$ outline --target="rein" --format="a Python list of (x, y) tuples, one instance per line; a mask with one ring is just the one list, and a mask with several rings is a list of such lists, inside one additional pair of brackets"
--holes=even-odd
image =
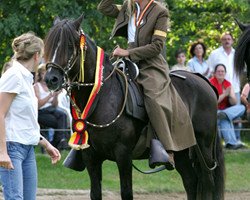
[[(113, 120), (108, 123), (104, 124), (98, 124), (92, 123), (86, 120), (85, 122), (89, 125), (93, 127), (102, 128), (107, 127), (111, 125), (118, 120), (121, 115), (123, 112), (125, 108), (126, 104), (128, 91), (128, 87), (127, 78), (124, 73), (115, 66), (114, 67), (111, 73), (104, 81), (104, 82), (109, 79), (114, 72), (116, 72), (120, 74), (124, 78), (125, 86), (125, 94), (122, 107), (119, 113)], [(79, 107), (76, 104), (73, 98), (72, 97), (71, 92), (67, 91), (70, 97), (70, 100), (72, 105), (78, 113), (81, 113), (81, 111)], [(84, 84), (80, 83), (76, 86), (91, 86)], [(90, 84), (94, 85), (93, 83)]]
[(117, 68), (115, 68), (118, 73), (123, 76), (125, 84), (125, 91), (123, 103), (122, 107), (119, 113), (113, 120), (108, 123), (104, 124), (95, 124), (90, 122), (86, 120), (86, 123), (91, 126), (94, 127), (100, 128), (104, 128), (109, 126), (116, 122), (119, 119), (123, 112), (125, 108), (126, 104), (128, 91), (128, 87), (127, 78), (123, 72)]

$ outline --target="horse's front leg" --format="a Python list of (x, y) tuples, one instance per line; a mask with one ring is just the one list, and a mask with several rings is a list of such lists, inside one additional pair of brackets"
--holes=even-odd
[(132, 180), (132, 153), (129, 151), (128, 151), (126, 147), (121, 144), (115, 151), (116, 161), (118, 167), (120, 179), (120, 184), (121, 196), (122, 200), (133, 200)]
[(102, 198), (102, 187), (101, 183), (102, 179), (102, 165), (103, 161), (97, 157), (93, 155), (91, 157), (90, 155), (87, 164), (87, 168), (90, 179), (91, 185), (90, 196), (91, 200), (101, 200)]

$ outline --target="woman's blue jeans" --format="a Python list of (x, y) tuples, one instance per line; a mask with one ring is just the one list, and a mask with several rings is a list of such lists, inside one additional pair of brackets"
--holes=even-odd
[(237, 105), (232, 106), (227, 108), (223, 110), (218, 110), (218, 113), (221, 112), (225, 113), (227, 117), (227, 118), (219, 120), (218, 121), (218, 125), (220, 129), (221, 136), (222, 136), (225, 142), (225, 144), (230, 144), (234, 145), (238, 143), (234, 128), (233, 121), (235, 119), (242, 116), (244, 114), (245, 110), (245, 106), (237, 104)]
[(0, 167), (0, 179), (2, 184), (3, 190), (4, 200), (36, 200), (37, 178), (37, 169), (35, 157), (34, 146), (30, 145), (24, 145), (19, 143), (13, 142), (7, 142), (7, 150), (13, 165), (14, 169), (10, 170)]

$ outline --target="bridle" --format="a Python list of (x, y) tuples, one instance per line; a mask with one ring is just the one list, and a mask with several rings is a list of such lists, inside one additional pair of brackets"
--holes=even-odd
[[(76, 81), (74, 81), (79, 73), (76, 74), (74, 78), (70, 81), (69, 74), (75, 65), (76, 62), (80, 55), (81, 53), (81, 59), (84, 60), (83, 62), (83, 66), (81, 67), (84, 67), (85, 56), (86, 56), (87, 47), (86, 43), (82, 45), (82, 48), (78, 49), (74, 46), (74, 51), (70, 58), (67, 62), (67, 64), (65, 68), (55, 62), (56, 54), (61, 42), (61, 34), (57, 46), (51, 62), (46, 63), (46, 70), (50, 70), (51, 68), (55, 68), (60, 70), (62, 72), (63, 76), (63, 83), (61, 87), (65, 89), (70, 99), (72, 105), (77, 112), (81, 113), (81, 111), (72, 98), (71, 94), (72, 88), (77, 87), (83, 87), (94, 86), (95, 83), (87, 83)], [(111, 77), (114, 72), (116, 71), (121, 75), (124, 77), (125, 87), (125, 95), (123, 104), (121, 109), (119, 113), (111, 122), (104, 124), (95, 124), (90, 122), (86, 120), (86, 123), (91, 126), (101, 128), (107, 127), (109, 126), (118, 120), (123, 112), (126, 104), (128, 90), (127, 79), (126, 77), (117, 67), (115, 64), (112, 70), (108, 76), (103, 80), (102, 79), (102, 84)], [(83, 37), (86, 42), (86, 37), (83, 31), (81, 29), (78, 34), (81, 41), (81, 37), (82, 39)]]
[[(80, 54), (80, 50), (78, 49), (74, 46), (74, 51), (73, 53), (67, 62), (67, 63), (66, 67), (63, 67), (55, 62), (56, 54), (61, 43), (60, 38), (61, 40), (61, 34), (55, 52), (51, 61), (46, 64), (46, 70), (50, 70), (48, 69), (53, 68), (59, 69), (62, 72), (63, 76), (63, 81), (62, 88), (63, 88), (67, 91), (71, 90), (73, 87), (92, 86), (95, 84), (93, 83), (85, 83), (71, 80), (75, 80), (78, 74), (79, 73), (75, 74), (74, 79), (73, 77), (70, 81), (69, 74), (75, 65), (76, 62)], [(85, 59), (85, 57), (87, 49), (87, 45), (85, 44), (83, 48), (84, 53), (83, 51), (82, 53), (83, 55), (82, 59), (86, 60)], [(78, 34), (80, 39), (82, 37), (86, 38), (86, 37), (83, 31), (81, 29)]]

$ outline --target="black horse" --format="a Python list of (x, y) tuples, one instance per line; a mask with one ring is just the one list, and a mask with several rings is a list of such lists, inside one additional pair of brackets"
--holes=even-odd
[(236, 20), (239, 26), (242, 31), (242, 33), (239, 38), (237, 44), (235, 51), (235, 70), (238, 75), (242, 74), (245, 68), (245, 64), (247, 67), (247, 77), (249, 80), (250, 76), (250, 25), (245, 25)]
[[(102, 163), (106, 160), (110, 160), (116, 162), (119, 170), (121, 194), (122, 200), (129, 200), (133, 199), (132, 183), (132, 159), (144, 159), (148, 158), (148, 151), (143, 152), (141, 155), (134, 157), (133, 151), (138, 141), (146, 123), (127, 114), (123, 108), (125, 96), (124, 91), (123, 76), (114, 67), (110, 61), (109, 57), (105, 53), (103, 64), (103, 84), (96, 98), (93, 108), (87, 118), (87, 130), (89, 134), (89, 143), (90, 147), (80, 151), (79, 162), (84, 162), (90, 177), (91, 185), (91, 190), (90, 195), (92, 200), (102, 199), (101, 185), (102, 175)], [(172, 76), (172, 82), (183, 100), (189, 111), (195, 132), (198, 145), (179, 152), (175, 152), (175, 161), (176, 169), (181, 175), (188, 199), (219, 200), (224, 198), (224, 159), (222, 150), (220, 140), (217, 136), (217, 97), (215, 92), (206, 80), (192, 73), (183, 71), (177, 71), (178, 76)], [(84, 76), (85, 78), (84, 83), (78, 83), (80, 63), (82, 59), (79, 43), (79, 38), (82, 32), (80, 28), (82, 21), (82, 16), (75, 20), (64, 19), (53, 26), (46, 37), (45, 44), (45, 59), (47, 63), (46, 83), (51, 90), (57, 90), (64, 87), (74, 95), (75, 103), (81, 112), (86, 105), (92, 89), (92, 84), (95, 78), (95, 72), (97, 56), (97, 45), (86, 35), (86, 48), (84, 48)]]

